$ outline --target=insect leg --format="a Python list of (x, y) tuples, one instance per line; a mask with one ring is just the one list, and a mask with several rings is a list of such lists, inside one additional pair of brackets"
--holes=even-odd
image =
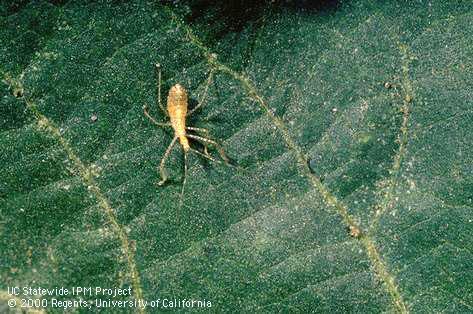
[(212, 161), (218, 163), (222, 163), (218, 160), (217, 160), (209, 155), (207, 154), (205, 154), (195, 149), (191, 148), (190, 147), (190, 151), (191, 151), (199, 155)]
[(230, 163), (228, 158), (225, 153), (223, 149), (216, 141), (206, 138), (191, 134), (187, 134), (188, 137), (202, 142), (211, 144), (215, 146), (219, 152), (220, 155), (223, 160), (228, 164)]
[(209, 76), (206, 83), (206, 86), (198, 102), (197, 106), (192, 109), (193, 110), (188, 111), (187, 116), (189, 116), (191, 115), (198, 109), (203, 105), (208, 92), (208, 89), (211, 84), (213, 77), (214, 73), (214, 69), (212, 68), (210, 72)]
[[(209, 131), (208, 130), (204, 128), (190, 127), (186, 127), (186, 130), (188, 130), (204, 133), (208, 135)], [(204, 154), (207, 154), (205, 155), (210, 156), (208, 152), (207, 146), (204, 146)]]
[(186, 127), (186, 130), (197, 131), (195, 132), (200, 132), (208, 134), (209, 132), (208, 130), (204, 128), (190, 127)]
[(159, 169), (161, 177), (161, 181), (159, 182), (158, 183), (159, 186), (163, 185), (167, 179), (167, 175), (164, 167), (165, 165), (166, 160), (170, 153), (178, 138), (179, 137), (174, 137), (172, 141), (165, 152), (165, 153), (161, 160)]
[(147, 105), (144, 105), (143, 108), (145, 117), (146, 116), (152, 122), (156, 125), (162, 127), (172, 126), (170, 122), (164, 123), (158, 122), (149, 114)]
[(158, 105), (165, 115), (168, 116), (168, 112), (167, 111), (162, 104), (161, 99), (161, 82), (162, 84), (161, 75), (161, 67), (159, 63), (158, 63), (155, 65), (158, 78), (158, 86), (157, 90), (158, 96)]

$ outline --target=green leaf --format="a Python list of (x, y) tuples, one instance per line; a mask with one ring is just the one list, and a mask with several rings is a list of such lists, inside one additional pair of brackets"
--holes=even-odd
[[(110, 312), (165, 312), (163, 299), (210, 300), (213, 312), (471, 312), (473, 308), (472, 262), (473, 246), (473, 148), (472, 127), (473, 3), (460, 1), (379, 2), (364, 0), (341, 3), (336, 10), (326, 12), (275, 5), (261, 12), (257, 23), (245, 22), (239, 31), (222, 33), (224, 19), (209, 26), (213, 12), (189, 24), (181, 16), (191, 9), (182, 4), (173, 8), (147, 1), (49, 4), (45, 2), (17, 5), (16, 11), (5, 5), (0, 18), (2, 93), (0, 109), (0, 310), (8, 311), (8, 300), (35, 299), (49, 300), (44, 312), (62, 312), (51, 304), (52, 299), (79, 300), (79, 296), (8, 295), (9, 287), (82, 287), (131, 288), (132, 296), (81, 295), (82, 300), (161, 300), (159, 307), (106, 309)], [(144, 115), (142, 106), (147, 103), (154, 118), (165, 123), (166, 118), (156, 105), (155, 62), (163, 68), (163, 102), (170, 87), (178, 82), (189, 90), (192, 107), (205, 90), (210, 70), (216, 73), (209, 87), (205, 105), (190, 118), (187, 125), (207, 128), (234, 162), (234, 166), (211, 162), (190, 152), (186, 183), (183, 188), (183, 157), (180, 147), (174, 149), (166, 165), (170, 180), (163, 188), (155, 185), (161, 178), (156, 170), (173, 136), (172, 130), (155, 127)], [(185, 312), (198, 309), (179, 304), (173, 310)], [(211, 148), (210, 153), (218, 159), (218, 152)]]

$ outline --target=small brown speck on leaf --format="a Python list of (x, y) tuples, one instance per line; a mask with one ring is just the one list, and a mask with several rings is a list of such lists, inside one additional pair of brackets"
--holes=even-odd
[(359, 237), (361, 233), (360, 229), (355, 226), (350, 225), (349, 228), (350, 236), (355, 237), (353, 238), (357, 238)]

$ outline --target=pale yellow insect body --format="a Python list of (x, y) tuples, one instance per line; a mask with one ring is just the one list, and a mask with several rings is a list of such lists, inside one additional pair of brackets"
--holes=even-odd
[(175, 136), (179, 138), (179, 141), (182, 146), (184, 151), (188, 152), (190, 148), (188, 140), (186, 136), (186, 125), (185, 121), (188, 109), (188, 96), (187, 92), (184, 87), (179, 84), (175, 84), (177, 85), (172, 86), (169, 92), (167, 100), (167, 109), (172, 127), (175, 133)]

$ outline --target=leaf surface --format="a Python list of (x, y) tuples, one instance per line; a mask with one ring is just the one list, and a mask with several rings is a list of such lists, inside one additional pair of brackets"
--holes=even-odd
[[(325, 14), (286, 8), (265, 11), (258, 25), (246, 24), (241, 31), (213, 37), (212, 28), (198, 22), (189, 25), (181, 20), (182, 9), (146, 2), (49, 5), (31, 2), (14, 13), (2, 8), (1, 27), (1, 72), (5, 84), (1, 84), (0, 193), (0, 309), (7, 309), (7, 286), (77, 287), (132, 287), (132, 298), (209, 300), (218, 312), (469, 312), (473, 309), (472, 246), (473, 151), (471, 102), (473, 11), (469, 2), (420, 1), (403, 5), (395, 1), (363, 1), (343, 2), (336, 10)], [(147, 103), (157, 121), (167, 121), (156, 105), (155, 62), (163, 68), (163, 102), (168, 89), (177, 82), (187, 87), (194, 106), (205, 89), (210, 70), (216, 71), (204, 104), (188, 121), (188, 125), (209, 128), (211, 137), (220, 141), (236, 166), (211, 163), (191, 153), (185, 186), (182, 190), (183, 158), (179, 147), (173, 151), (166, 166), (172, 182), (160, 188), (156, 184), (160, 179), (156, 169), (173, 136), (171, 129), (156, 128), (143, 114), (142, 106)], [(148, 307), (142, 311), (157, 312), (165, 309)]]

